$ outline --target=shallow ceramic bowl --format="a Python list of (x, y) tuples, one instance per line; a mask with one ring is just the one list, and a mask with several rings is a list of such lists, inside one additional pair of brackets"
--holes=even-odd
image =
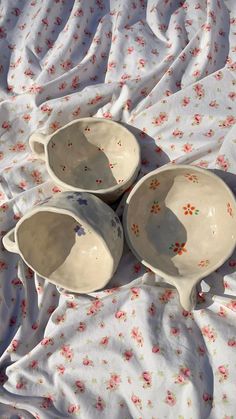
[(153, 171), (141, 179), (132, 190), (127, 199), (124, 214), (124, 225), (126, 237), (131, 250), (142, 263), (178, 289), (182, 306), (187, 310), (193, 308), (196, 302), (195, 287), (196, 283), (222, 265), (233, 252), (236, 242), (236, 205), (234, 196), (228, 187), (220, 178), (209, 171), (191, 166), (179, 165), (180, 166), (166, 165), (160, 169)]
[(51, 135), (47, 136), (37, 133), (33, 134), (30, 138), (30, 145), (34, 153), (40, 158), (45, 159), (48, 172), (55, 182), (65, 190), (85, 191), (95, 194), (107, 202), (113, 202), (133, 183), (138, 173), (140, 166), (140, 150), (139, 145), (134, 135), (121, 124), (109, 120), (98, 118), (83, 118), (71, 122)]
[(25, 263), (39, 275), (58, 286), (73, 292), (86, 293), (100, 289), (106, 285), (113, 275), (118, 265), (123, 249), (123, 230), (119, 219), (112, 209), (102, 201), (92, 194), (73, 192), (64, 192), (55, 195), (51, 198), (36, 206), (21, 218), (14, 229), (7, 233), (3, 238), (3, 244), (7, 250), (20, 254)]

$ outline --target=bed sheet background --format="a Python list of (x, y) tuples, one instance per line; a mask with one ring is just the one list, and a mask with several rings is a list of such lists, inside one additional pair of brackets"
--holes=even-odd
[[(44, 163), (33, 158), (28, 145), (29, 135), (36, 130), (49, 134), (71, 120), (85, 116), (96, 116), (121, 121), (132, 126), (142, 148), (142, 168), (140, 176), (172, 160), (178, 163), (189, 163), (216, 170), (235, 191), (236, 187), (236, 105), (236, 4), (234, 0), (181, 0), (74, 0), (2, 0), (0, 6), (0, 201), (1, 237), (34, 204), (59, 191), (47, 175)], [(16, 255), (10, 254), (2, 248), (0, 258), (0, 418), (64, 418), (68, 417), (120, 419), (155, 419), (172, 418), (177, 419), (236, 418), (235, 386), (236, 382), (236, 253), (221, 268), (203, 281), (199, 290), (198, 306), (192, 313), (182, 311), (176, 290), (158, 282), (159, 278), (143, 268), (126, 248), (120, 266), (108, 289), (89, 296), (74, 296), (62, 291), (33, 274)], [(122, 202), (117, 211), (122, 214)]]

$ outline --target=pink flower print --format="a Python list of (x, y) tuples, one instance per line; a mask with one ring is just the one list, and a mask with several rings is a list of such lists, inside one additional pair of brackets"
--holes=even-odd
[(0, 207), (0, 211), (6, 213), (4, 212), (8, 211), (9, 207), (7, 204), (2, 204)]
[(94, 364), (92, 360), (87, 357), (89, 356), (87, 356), (83, 358), (83, 365), (86, 366), (94, 366)]
[(71, 86), (73, 89), (77, 89), (79, 86), (79, 78), (80, 77), (76, 76), (72, 79)]
[(155, 316), (156, 312), (156, 307), (154, 303), (153, 303), (149, 306), (148, 311), (148, 312), (151, 316)]
[(196, 70), (192, 73), (193, 77), (198, 78), (199, 78), (201, 74), (200, 70), (196, 69), (198, 70)]
[(61, 85), (58, 86), (58, 90), (62, 91), (63, 89), (64, 91), (67, 86), (67, 83), (65, 81), (59, 84)]
[(116, 374), (110, 374), (110, 378), (107, 382), (107, 387), (105, 387), (109, 390), (117, 390), (119, 387), (121, 380), (120, 375)]
[(126, 312), (122, 311), (117, 311), (115, 315), (116, 319), (122, 320), (126, 321)]
[(11, 125), (9, 121), (4, 121), (2, 124), (2, 128), (8, 130), (11, 128)]
[(216, 109), (220, 106), (219, 105), (217, 101), (216, 100), (212, 100), (209, 104), (210, 107)]
[(179, 130), (180, 129), (175, 129), (172, 133), (172, 135), (176, 138), (182, 138), (183, 136), (183, 131)]
[(233, 311), (235, 311), (236, 313), (236, 300), (231, 300), (230, 303), (227, 304), (227, 307)]
[(221, 317), (226, 317), (226, 310), (222, 307), (220, 307), (219, 311), (216, 313)]
[(103, 118), (108, 119), (112, 119), (112, 114), (108, 111), (107, 111), (103, 113)]
[(87, 311), (87, 315), (94, 315), (98, 313), (96, 312), (99, 312), (103, 306), (103, 304), (101, 300), (97, 299), (95, 299), (92, 303), (90, 307), (89, 307)]
[(27, 122), (31, 120), (31, 115), (27, 114), (24, 114), (23, 117), (22, 117), (25, 122)]
[(20, 389), (26, 389), (26, 381), (22, 379), (24, 378), (21, 378), (17, 381), (16, 385), (16, 389), (22, 390)]
[(88, 104), (93, 105), (99, 103), (103, 98), (103, 96), (97, 94), (94, 98), (90, 100)]
[(132, 349), (124, 351), (123, 355), (124, 359), (124, 360), (129, 361), (131, 360), (134, 354), (133, 353)]
[(65, 366), (61, 364), (59, 365), (57, 365), (56, 368), (59, 374), (62, 375), (64, 374), (65, 370)]
[(220, 365), (218, 368), (219, 382), (221, 383), (226, 380), (227, 380), (229, 374), (228, 365), (227, 366), (225, 365)]
[(202, 116), (200, 114), (196, 114), (193, 116), (193, 120), (192, 125), (199, 125), (202, 121)]
[(37, 369), (38, 367), (38, 361), (36, 360), (32, 360), (29, 365), (29, 368), (33, 369)]
[(28, 90), (30, 94), (31, 93), (33, 94), (42, 93), (43, 91), (43, 87), (39, 85), (33, 84), (32, 84)]
[(80, 107), (77, 107), (72, 113), (73, 116), (79, 116), (81, 111)]
[(25, 317), (27, 312), (26, 309), (26, 301), (24, 298), (21, 302), (21, 304), (20, 304), (22, 316)]
[(215, 342), (217, 335), (214, 329), (209, 326), (205, 326), (201, 329), (203, 336), (204, 336), (208, 338), (209, 342)]
[(144, 371), (141, 376), (141, 379), (144, 381), (143, 388), (148, 388), (152, 386), (152, 377), (150, 372), (146, 371)]
[(235, 100), (236, 96), (236, 92), (229, 92), (228, 96), (233, 102)]
[(107, 346), (109, 342), (109, 337), (106, 336), (102, 338), (99, 343), (101, 344), (99, 345)]
[(174, 294), (172, 290), (168, 290), (168, 289), (164, 291), (165, 292), (161, 294), (159, 298), (159, 299), (162, 303), (166, 303), (170, 301), (170, 300), (174, 298)]
[(209, 403), (210, 402), (211, 404), (212, 400), (212, 397), (209, 393), (205, 392), (204, 392), (202, 396), (202, 397), (204, 401)]
[(198, 346), (198, 352), (200, 356), (204, 356), (206, 352), (205, 348), (201, 346)]
[(99, 396), (98, 395), (97, 401), (94, 407), (99, 411), (103, 411), (105, 409), (106, 405), (105, 401)]
[(236, 123), (236, 118), (234, 116), (230, 115), (231, 116), (227, 116), (227, 118), (219, 123), (219, 127), (224, 128), (228, 128), (232, 126)]
[(75, 310), (78, 308), (78, 303), (76, 301), (70, 300), (66, 302), (67, 307)]
[(174, 382), (177, 384), (186, 384), (186, 380), (180, 373), (176, 378)]
[(42, 19), (42, 23), (47, 27), (48, 27), (48, 23), (49, 25), (48, 20), (46, 17)]
[(80, 322), (78, 328), (76, 330), (80, 332), (84, 332), (86, 329), (86, 324), (84, 322)]
[(64, 314), (60, 315), (57, 315), (55, 322), (56, 324), (60, 324), (64, 323), (65, 319), (66, 319), (66, 315)]
[(140, 294), (140, 290), (141, 292), (140, 288), (134, 287), (133, 287), (130, 289), (131, 293), (131, 300), (133, 300), (139, 298)]
[(236, 347), (236, 339), (234, 338), (232, 338), (228, 340), (228, 346), (232, 347)]
[(78, 379), (75, 383), (76, 392), (84, 393), (85, 389), (85, 385), (83, 381), (79, 380)]
[(220, 79), (221, 81), (223, 77), (223, 73), (220, 71), (219, 71), (214, 75), (215, 79), (219, 81)]
[(37, 184), (41, 184), (42, 182), (41, 172), (37, 170), (35, 170), (31, 172), (31, 177), (32, 177), (34, 182)]
[(57, 121), (53, 121), (50, 125), (51, 132), (52, 130), (53, 132), (59, 129), (60, 127), (60, 123)]
[(14, 353), (16, 351), (19, 346), (21, 342), (19, 340), (15, 339), (14, 339), (11, 344), (12, 350)]
[(183, 107), (186, 107), (190, 102), (190, 97), (185, 97), (183, 98), (181, 103)]
[(60, 354), (64, 357), (69, 361), (71, 362), (73, 358), (74, 354), (73, 355), (73, 351), (70, 346), (71, 345), (64, 345), (61, 347)]
[(131, 331), (131, 337), (137, 342), (138, 346), (143, 346), (143, 337), (141, 332), (140, 332), (138, 327), (133, 327)]
[(25, 75), (31, 78), (33, 78), (35, 75), (33, 71), (31, 70), (33, 69), (27, 68), (24, 72)]
[(24, 143), (18, 142), (17, 143), (13, 145), (10, 149), (12, 152), (20, 152), (25, 151), (26, 147)]
[(185, 143), (182, 148), (182, 150), (186, 153), (192, 152), (193, 150), (193, 145), (188, 143)]
[(160, 112), (158, 116), (154, 118), (153, 117), (153, 121), (152, 124), (158, 126), (162, 125), (164, 122), (168, 121), (168, 116), (166, 112)]
[(69, 412), (67, 413), (73, 414), (79, 412), (80, 408), (80, 405), (78, 404), (70, 404), (68, 407), (67, 411)]
[(216, 163), (222, 170), (227, 171), (229, 167), (229, 161), (226, 157), (225, 159), (225, 155), (219, 155), (216, 160)]
[(200, 54), (201, 50), (200, 48), (196, 47), (190, 50), (190, 54), (194, 57), (198, 56)]
[(138, 35), (135, 39), (136, 43), (139, 45), (144, 46), (145, 45), (145, 41), (144, 38), (143, 38), (139, 36)]
[(185, 246), (186, 246), (186, 243), (182, 243), (176, 242), (170, 246), (169, 249), (173, 250), (173, 252), (179, 255), (181, 255), (185, 252), (187, 252), (187, 250)]
[(153, 345), (152, 349), (152, 353), (155, 353), (160, 354), (161, 352), (161, 350), (159, 346), (157, 345)]
[(6, 38), (6, 31), (4, 27), (0, 26), (0, 39)]
[(193, 88), (196, 94), (197, 98), (202, 99), (205, 95), (205, 91), (202, 84), (198, 83), (193, 87)]
[(205, 133), (204, 132), (204, 136), (209, 137), (207, 138), (211, 138), (215, 133), (214, 130), (211, 129), (209, 130)]
[(50, 115), (53, 109), (47, 104), (45, 104), (41, 106), (40, 109), (41, 111), (48, 114), (49, 115)]
[(140, 398), (136, 395), (133, 394), (131, 398), (131, 399), (135, 406), (137, 406), (141, 411), (142, 409), (142, 402)]
[(190, 369), (186, 367), (181, 367), (180, 369), (180, 373), (186, 377), (189, 378), (191, 374)]
[(170, 330), (170, 334), (173, 336), (177, 336), (181, 333), (180, 332), (179, 328), (175, 327), (171, 327)]
[(53, 65), (47, 69), (47, 72), (52, 75), (53, 73), (54, 75), (56, 70), (54, 65)]
[(52, 338), (46, 337), (41, 341), (41, 345), (46, 346), (55, 344), (54, 343), (54, 339)]
[(167, 391), (167, 395), (165, 399), (165, 403), (166, 403), (170, 406), (174, 406), (176, 403), (176, 398), (173, 392), (172, 392), (168, 390)]
[(5, 261), (1, 260), (0, 261), (0, 272), (7, 269), (8, 267), (7, 263)]

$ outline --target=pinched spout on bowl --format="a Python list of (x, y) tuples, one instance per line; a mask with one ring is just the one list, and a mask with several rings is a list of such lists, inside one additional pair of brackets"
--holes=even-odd
[(193, 285), (193, 279), (183, 278), (185, 279), (177, 279), (175, 283), (175, 285), (178, 291), (179, 295), (180, 303), (184, 310), (189, 311), (193, 310), (195, 308), (197, 300), (197, 294), (195, 285), (196, 281), (195, 280)]
[(46, 141), (48, 137), (47, 136), (40, 133), (35, 133), (33, 134), (32, 134), (29, 140), (29, 144), (33, 153), (39, 158), (43, 160), (45, 160), (45, 149)]

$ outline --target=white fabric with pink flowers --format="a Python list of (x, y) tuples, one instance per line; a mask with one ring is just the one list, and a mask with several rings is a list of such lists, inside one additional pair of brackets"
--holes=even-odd
[[(46, 173), (45, 164), (32, 156), (28, 143), (30, 134), (35, 131), (50, 133), (74, 119), (86, 116), (95, 116), (125, 122), (139, 139), (142, 151), (142, 167), (140, 176), (170, 161), (193, 164), (214, 170), (236, 191), (236, 0), (3, 0), (0, 5), (0, 201), (1, 236), (12, 227), (27, 210), (47, 197), (60, 191)], [(0, 262), (0, 415), (2, 419), (29, 418), (136, 419), (236, 419), (236, 254), (199, 285), (199, 299), (195, 310), (190, 313), (182, 310), (176, 290), (167, 286), (140, 264), (126, 247), (118, 270), (107, 289), (88, 296), (73, 296), (34, 275), (18, 256), (1, 249)], [(122, 214), (122, 201), (117, 210), (118, 215)]]

